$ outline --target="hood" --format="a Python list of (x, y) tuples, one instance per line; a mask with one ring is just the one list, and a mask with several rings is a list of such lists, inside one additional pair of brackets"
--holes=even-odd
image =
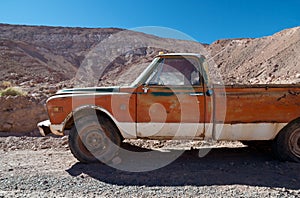
[(73, 94), (80, 94), (97, 93), (106, 93), (115, 92), (119, 92), (120, 88), (118, 87), (92, 87), (88, 88), (76, 88), (66, 89), (60, 90), (56, 92), (56, 95)]

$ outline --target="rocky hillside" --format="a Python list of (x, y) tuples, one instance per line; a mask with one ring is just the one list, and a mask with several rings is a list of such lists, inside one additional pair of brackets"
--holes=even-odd
[(56, 82), (63, 80), (71, 79), (75, 74), (78, 67), (79, 67), (87, 52), (95, 45), (112, 34), (121, 30), (119, 29), (91, 29), (71, 28), (51, 27), (29, 26), (19, 26), (2, 24), (0, 27), (0, 68), (1, 66), (0, 80), (18, 80), (17, 83), (28, 80), (40, 80), (45, 81)]
[(219, 72), (223, 74), (223, 77), (226, 83), (242, 84), (273, 83), (281, 84), (298, 83), (300, 82), (300, 27), (296, 27), (291, 29), (287, 29), (270, 36), (254, 39), (243, 39), (219, 40), (211, 44), (208, 49), (217, 65)]
[(238, 83), (242, 84), (255, 83), (294, 83), (299, 82), (300, 68), (300, 27), (285, 30), (268, 37), (253, 39), (235, 39), (219, 40), (209, 45), (205, 45), (195, 42), (161, 38), (141, 33), (112, 28), (76, 28), (33, 26), (21, 26), (0, 24), (0, 81), (11, 81), (17, 85), (29, 81), (36, 83), (48, 82), (54, 84), (66, 80), (70, 80), (80, 73), (82, 69), (93, 71), (95, 80), (100, 80), (101, 84), (114, 84), (122, 82), (132, 81), (139, 72), (146, 66), (156, 54), (162, 50), (166, 52), (190, 52), (201, 53), (210, 58), (212, 67), (216, 67), (222, 75), (225, 83)]
[(97, 62), (92, 67), (100, 67), (99, 64), (104, 64), (100, 61), (110, 61), (105, 67), (109, 66), (106, 70), (106, 72), (110, 71), (122, 66), (142, 62), (146, 60), (150, 61), (149, 57), (153, 57), (161, 50), (176, 52), (199, 52), (202, 47), (199, 43), (161, 38), (141, 33), (134, 32), (113, 28), (75, 28), (55, 27), (33, 26), (21, 26), (0, 24), (0, 81), (7, 80), (19, 84), (30, 80), (39, 83), (47, 82), (51, 83), (55, 83), (71, 79), (75, 76), (78, 69), (84, 62), (87, 57), (92, 58)]
[[(43, 108), (44, 101), (57, 90), (66, 87), (83, 86), (111, 85), (132, 82), (136, 77), (149, 63), (159, 51), (170, 52), (188, 52), (201, 53), (209, 59), (212, 75), (221, 74), (225, 84), (284, 83), (300, 83), (300, 27), (285, 30), (268, 37), (252, 39), (235, 39), (219, 40), (209, 45), (203, 45), (197, 42), (161, 38), (147, 34), (114, 28), (78, 28), (31, 26), (23, 26), (0, 24), (0, 89), (13, 86), (21, 87), (26, 96), (2, 96), (0, 107), (0, 131), (26, 132), (34, 130), (37, 122), (47, 117)], [(26, 123), (24, 112), (29, 112)], [(18, 105), (13, 106), (13, 101), (18, 101)]]

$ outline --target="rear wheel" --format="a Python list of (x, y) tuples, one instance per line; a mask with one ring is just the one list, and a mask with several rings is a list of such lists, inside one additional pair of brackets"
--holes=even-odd
[(300, 119), (297, 119), (288, 124), (287, 126), (283, 128), (277, 136), (273, 143), (273, 149), (274, 153), (280, 160), (285, 161), (289, 161), (300, 162)]
[(118, 130), (115, 126), (111, 121), (111, 120), (105, 117), (99, 117), (91, 115), (81, 117), (76, 120), (74, 125), (71, 130), (69, 136), (69, 146), (72, 153), (80, 162), (88, 163), (100, 161), (104, 163), (108, 163), (117, 155), (119, 148), (121, 140)]

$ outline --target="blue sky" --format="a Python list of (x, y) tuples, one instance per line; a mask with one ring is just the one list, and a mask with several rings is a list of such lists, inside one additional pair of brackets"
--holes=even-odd
[(175, 29), (182, 32), (203, 43), (210, 43), (218, 39), (229, 38), (254, 37), (258, 37), (270, 35), (285, 28), (300, 26), (300, 0), (204, 0), (187, 0), (183, 1), (155, 0), (118, 0), (79, 1), (73, 0), (4, 0), (0, 2), (0, 23), (38, 25), (62, 26), (81, 27), (116, 27), (129, 29), (144, 26), (160, 26)]

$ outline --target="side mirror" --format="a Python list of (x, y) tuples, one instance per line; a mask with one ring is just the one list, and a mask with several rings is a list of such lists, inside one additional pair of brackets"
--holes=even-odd
[(206, 92), (207, 97), (208, 96), (212, 96), (213, 94), (213, 90), (212, 89), (208, 89)]
[(147, 93), (149, 89), (150, 88), (146, 85), (148, 84), (143, 84), (142, 91), (143, 89), (144, 93)]

